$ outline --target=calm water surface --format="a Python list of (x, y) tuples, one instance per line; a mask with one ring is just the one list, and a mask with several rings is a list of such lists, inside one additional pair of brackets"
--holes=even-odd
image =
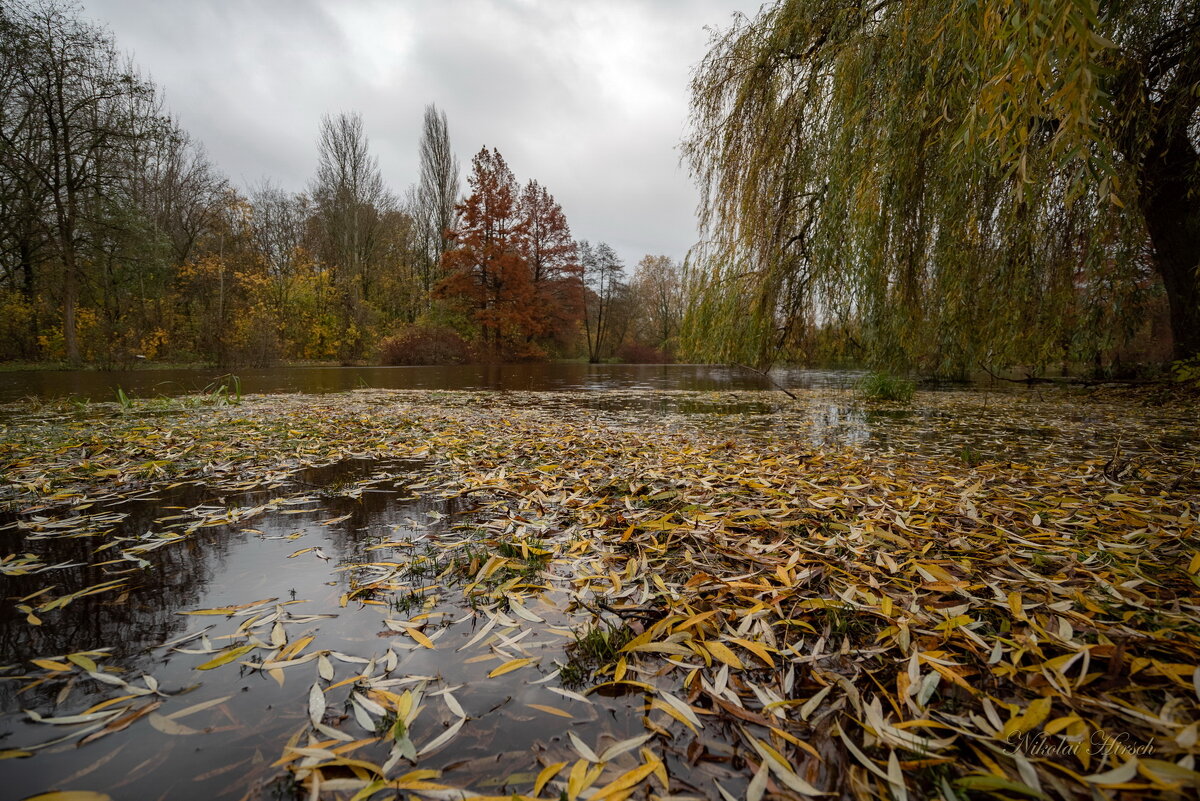
[[(470, 719), (451, 745), (421, 759), (422, 766), (451, 770), (455, 780), (508, 792), (527, 789), (540, 750), (566, 748), (566, 731), (576, 726), (592, 740), (599, 729), (618, 739), (640, 732), (639, 710), (620, 699), (597, 697), (588, 705), (571, 702), (530, 680), (548, 675), (567, 655), (569, 639), (544, 633), (523, 639), (521, 650), (537, 659), (537, 666), (493, 681), (485, 677), (502, 659), (487, 660), (487, 642), (460, 655), (486, 622), (455, 593), (452, 581), (414, 573), (407, 582), (412, 600), (412, 607), (340, 601), (361, 577), (353, 566), (367, 561), (403, 564), (472, 519), (470, 503), (424, 495), (406, 486), (419, 463), (354, 460), (307, 470), (273, 488), (235, 494), (216, 492), (194, 483), (92, 506), (75, 517), (78, 533), (39, 529), (34, 512), (0, 515), (0, 553), (33, 551), (51, 563), (75, 565), (55, 570), (54, 594), (76, 592), (105, 579), (128, 578), (123, 590), (86, 596), (45, 614), (43, 623), (32, 627), (11, 602), (0, 604), (0, 749), (31, 749), (33, 757), (0, 759), (0, 799), (23, 799), (51, 790), (100, 790), (115, 801), (241, 799), (280, 801), (303, 798), (274, 763), (288, 738), (307, 728), (308, 688), (319, 679), (317, 661), (287, 669), (280, 682), (236, 663), (201, 672), (213, 654), (197, 653), (203, 633), (217, 649), (228, 647), (235, 629), (275, 610), (286, 610), (288, 641), (316, 638), (304, 651), (326, 653), (334, 681), (351, 680), (390, 648), (399, 655), (394, 690), (451, 688)], [(178, 720), (191, 731), (163, 732), (146, 718), (90, 743), (74, 737), (52, 744), (81, 726), (47, 724), (31, 721), (25, 709), (55, 716), (78, 714), (121, 693), (76, 669), (47, 674), (31, 660), (58, 659), (80, 651), (138, 688), (151, 675), (165, 695), (132, 699), (137, 704), (161, 702), (155, 715), (168, 715), (211, 700), (215, 705)], [(261, 505), (285, 495), (289, 502), (235, 523), (206, 527), (186, 538), (144, 554), (145, 570), (97, 563), (96, 546), (101, 541), (136, 543), (148, 532), (180, 530), (201, 516)], [(411, 733), (419, 748), (453, 722), (442, 701), (430, 695)], [(405, 619), (424, 610), (439, 650), (427, 650), (387, 627), (385, 618)], [(3, 578), (6, 596), (25, 597), (46, 583), (43, 575), (14, 575)], [(271, 599), (253, 616), (188, 614), (188, 610), (241, 605)], [(329, 692), (331, 721), (348, 713), (349, 686)], [(550, 626), (572, 625), (554, 605), (530, 603)], [(529, 705), (574, 706), (570, 725)], [(356, 754), (383, 762), (388, 748), (375, 746)], [(342, 724), (360, 738), (374, 734), (354, 723)], [(273, 631), (267, 626), (246, 633), (265, 638)]]
[[(471, 608), (453, 581), (411, 567), (485, 521), (470, 499), (450, 499), (426, 488), (427, 464), (353, 459), (306, 470), (268, 486), (233, 492), (189, 482), (101, 496), (76, 505), (0, 506), (0, 755), (30, 749), (34, 756), (0, 759), (0, 800), (59, 790), (100, 790), (115, 800), (299, 799), (284, 770), (273, 764), (289, 739), (309, 730), (308, 700), (311, 684), (352, 681), (368, 661), (394, 653), (393, 690), (424, 686), (428, 696), (412, 735), (418, 746), (434, 741), (455, 719), (437, 693), (450, 687), (469, 718), (453, 741), (419, 760), (422, 767), (443, 769), (447, 783), (503, 794), (528, 791), (539, 766), (535, 758), (575, 760), (567, 732), (601, 746), (643, 732), (637, 699), (592, 696), (586, 704), (554, 692), (569, 686), (550, 672), (572, 661), (573, 629), (591, 619), (587, 610), (568, 609), (561, 586), (572, 579), (569, 564), (550, 564), (545, 594), (526, 601), (545, 626), (501, 625), (477, 640), (491, 613)], [(733, 391), (773, 389), (761, 375), (724, 366), (540, 364), (403, 368), (287, 368), (238, 372), (243, 393), (332, 392), (363, 387), (513, 391), (501, 403), (562, 409), (564, 421), (580, 404), (621, 424), (676, 425), (681, 419), (794, 441), (798, 447), (828, 446), (941, 454), (956, 464), (968, 459), (1078, 459), (1137, 451), (1140, 458), (1193, 458), (1200, 453), (1195, 415), (1113, 402), (1075, 405), (1067, 393), (1005, 385), (988, 392), (921, 393), (911, 406), (865, 405), (855, 401), (856, 372), (776, 371), (778, 383), (802, 391), (794, 402), (775, 392), (744, 396)], [(213, 370), (143, 370), (123, 373), (52, 371), (0, 373), (0, 401), (72, 396), (110, 402), (117, 386), (138, 399), (203, 390), (221, 375)], [(739, 798), (748, 779), (721, 734), (704, 730), (695, 742), (705, 758), (695, 763), (687, 738), (655, 744), (690, 797), (715, 798), (714, 779)], [(161, 704), (123, 729), (84, 742), (80, 725), (37, 723), (25, 710), (48, 716), (80, 715), (123, 692), (63, 661), (80, 652), (139, 689), (150, 675), (164, 694), (121, 700), (123, 705)], [(239, 662), (202, 670), (215, 651), (247, 639), (274, 637), (274, 625), (253, 626), (266, 615), (279, 615), (289, 644), (315, 638), (297, 653), (325, 652), (333, 680), (321, 676), (316, 660), (287, 668), (282, 682)], [(342, 601), (374, 564), (409, 565), (402, 588), (369, 604)], [(349, 683), (328, 691), (327, 719), (361, 738), (373, 733), (350, 720)], [(429, 651), (385, 623), (423, 615), (439, 647)], [(41, 622), (30, 623), (26, 610), (122, 578), (122, 586), (41, 611)], [(489, 672), (513, 655), (528, 655), (534, 664), (490, 679)], [(200, 616), (194, 611), (265, 601), (258, 611)], [(25, 553), (47, 566), (32, 574), (14, 567)], [(189, 531), (163, 547), (142, 550), (154, 537)], [(366, 746), (358, 755), (382, 763), (385, 745)], [(186, 710), (207, 700), (217, 702), (193, 714)], [(496, 545), (480, 539), (480, 554)]]
[[(243, 393), (325, 393), (364, 388), (535, 391), (627, 389), (709, 390), (772, 389), (770, 381), (750, 371), (733, 367), (708, 365), (597, 365), (578, 363), (540, 363), (397, 367), (286, 367), (263, 369), (240, 369), (235, 371)], [(213, 369), (146, 369), (129, 371), (61, 370), (12, 371), (0, 373), (0, 403), (28, 397), (47, 398), (75, 397), (101, 401), (112, 401), (118, 388), (132, 397), (172, 396), (199, 392), (229, 381), (230, 372)], [(799, 388), (836, 388), (850, 386), (861, 376), (861, 372), (778, 369), (771, 374), (784, 386)]]

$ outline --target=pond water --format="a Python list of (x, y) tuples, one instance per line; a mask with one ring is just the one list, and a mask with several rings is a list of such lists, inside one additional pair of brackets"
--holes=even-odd
[[(96, 788), (116, 799), (299, 798), (275, 763), (287, 739), (310, 726), (308, 696), (314, 683), (328, 686), (327, 720), (368, 739), (376, 734), (353, 707), (352, 691), (367, 692), (356, 676), (383, 679), (378, 688), (424, 692), (424, 706), (409, 732), (419, 750), (460, 720), (450, 709), (461, 709), (466, 718), (451, 747), (423, 754), (422, 768), (452, 768), (457, 781), (501, 793), (529, 790), (539, 752), (564, 746), (569, 725), (586, 726), (604, 716), (604, 730), (613, 741), (639, 733), (638, 710), (601, 694), (584, 703), (555, 693), (565, 682), (535, 683), (571, 657), (572, 631), (551, 590), (524, 611), (545, 621), (535, 636), (513, 612), (475, 608), (447, 590), (464, 582), (441, 573), (454, 563), (437, 545), (472, 520), (469, 502), (422, 495), (418, 462), (353, 459), (300, 472), (275, 486), (244, 493), (212, 492), (197, 482), (96, 505), (47, 527), (27, 511), (0, 524), (0, 551), (35, 551), (42, 563), (54, 565), (53, 596), (66, 597), (115, 580), (121, 584), (46, 611), (36, 627), (13, 604), (0, 605), (0, 642), (7, 667), (0, 682), (0, 750), (28, 751), (34, 756), (0, 760), (6, 798), (24, 798), (52, 789)], [(247, 636), (297, 646), (291, 666), (272, 674), (237, 664), (202, 667)], [(24, 709), (52, 719), (74, 714), (102, 714), (104, 701), (115, 697), (128, 716), (149, 709), (128, 728), (116, 728), (122, 716), (79, 724), (46, 725)], [(16, 598), (37, 594), (45, 578), (34, 573), (5, 577), (5, 594)], [(537, 664), (490, 681), (480, 681), (512, 652)], [(380, 593), (362, 592), (371, 568), (402, 566)], [(437, 646), (432, 651), (402, 633), (408, 620), (416, 620)], [(96, 563), (98, 540), (121, 542), (120, 559)], [(357, 750), (355, 756), (386, 760), (387, 747)], [(480, 537), (472, 558), (491, 546)]]
[[(295, 786), (281, 759), (294, 746), (383, 766), (405, 738), (421, 758), (392, 765), (391, 778), (415, 768), (443, 771), (438, 781), (490, 795), (529, 794), (542, 765), (567, 763), (541, 797), (559, 794), (583, 743), (598, 756), (645, 732), (649, 714), (670, 725), (668, 707), (649, 708), (641, 697), (576, 692), (617, 674), (598, 675), (579, 637), (598, 621), (625, 626), (609, 609), (585, 601), (595, 582), (612, 584), (611, 596), (637, 609), (645, 592), (586, 553), (595, 532), (568, 515), (555, 525), (524, 516), (542, 502), (527, 489), (461, 494), (443, 488), (453, 470), (503, 476), (506, 469), (557, 470), (554, 451), (526, 464), (546, 436), (585, 437), (598, 457), (606, 452), (596, 433), (658, 432), (672, 447), (687, 448), (699, 432), (794, 446), (795, 452), (847, 448), (855, 453), (933, 455), (964, 476), (977, 464), (1094, 463), (1119, 480), (1122, 463), (1179, 464), (1180, 475), (1200, 457), (1200, 422), (1189, 408), (1147, 406), (1122, 396), (1087, 398), (1064, 388), (919, 393), (911, 405), (862, 403), (852, 391), (856, 373), (782, 372), (779, 383), (801, 388), (795, 401), (764, 386), (761, 377), (733, 369), (691, 366), (525, 365), (451, 368), (366, 368), (365, 373), (410, 389), (425, 381), (483, 389), (491, 382), (514, 392), (356, 392), (318, 397), (278, 394), (237, 403), (141, 400), (125, 410), (115, 404), (11, 404), (0, 419), (0, 456), (11, 469), (0, 508), (0, 797), (21, 799), (52, 790), (92, 790), (120, 799), (300, 799), (312, 789)], [(697, 732), (653, 741), (671, 776), (672, 794), (716, 799), (747, 794), (746, 752), (729, 746), (743, 720), (713, 716)], [(361, 373), (318, 368), (246, 374), (243, 392), (332, 391)], [(447, 460), (485, 419), (517, 430), (546, 420), (504, 460)], [(335, 415), (359, 428), (353, 457), (310, 461), (304, 446), (314, 427)], [(171, 440), (189, 427), (243, 453), (198, 478), (186, 465), (213, 461)], [(45, 471), (62, 476), (32, 501), (37, 467), (9, 455), (57, 427), (70, 445), (44, 450)], [(443, 460), (389, 456), (417, 451), (441, 412), (464, 421), (442, 436)], [(604, 782), (639, 766), (638, 750), (612, 755)], [(627, 513), (672, 499), (623, 487)], [(148, 461), (107, 472), (101, 462), (109, 448)], [(248, 435), (261, 436), (276, 464), (253, 467)], [(62, 383), (22, 392), (52, 398), (79, 392)], [(353, 765), (330, 765), (323, 774), (332, 781), (353, 781)], [(628, 681), (654, 682), (657, 675), (630, 662)], [(58, 377), (103, 382), (118, 374), (64, 373)], [(154, 462), (169, 449), (184, 479)], [(158, 384), (127, 384), (137, 398), (152, 398)], [(812, 777), (826, 783), (838, 767), (832, 760)], [(160, 382), (165, 374), (148, 370), (124, 375)], [(423, 797), (451, 801), (456, 794), (429, 789)], [(395, 724), (402, 708), (410, 712), (401, 738)], [(349, 798), (355, 793), (333, 789), (320, 798)], [(686, 694), (672, 679), (660, 679), (671, 693)], [(408, 398), (418, 398), (423, 412), (402, 408)], [(506, 559), (503, 569), (487, 572), (498, 553)], [(318, 435), (339, 443), (337, 428)]]
[[(323, 393), (365, 388), (527, 391), (637, 389), (697, 390), (748, 389), (771, 389), (769, 380), (746, 369), (716, 365), (618, 365), (554, 362), (550, 363), (391, 367), (290, 367), (234, 370), (243, 393)], [(45, 398), (73, 397), (95, 401), (112, 401), (118, 388), (131, 397), (173, 396), (206, 391), (225, 383), (230, 386), (230, 371), (207, 369), (146, 369), (126, 371), (64, 370), (33, 370), (0, 372), (0, 403), (28, 397)], [(775, 370), (772, 374), (783, 386), (802, 388), (851, 386), (862, 374), (855, 371), (825, 371), (792, 368)]]

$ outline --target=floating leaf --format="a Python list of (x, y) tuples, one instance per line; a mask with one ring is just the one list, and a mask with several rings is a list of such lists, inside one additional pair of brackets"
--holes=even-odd
[(231, 663), (255, 649), (253, 645), (242, 645), (225, 650), (218, 656), (196, 667), (197, 670), (210, 670)]
[(506, 662), (488, 673), (488, 678), (493, 678), (521, 668), (536, 662), (537, 660), (533, 658), (518, 658)]
[(326, 708), (326, 704), (324, 694), (321, 689), (319, 683), (315, 683), (311, 686), (308, 698), (308, 705), (309, 717), (314, 726), (320, 725), (322, 719)]
[(153, 728), (165, 734), (178, 736), (200, 734), (201, 731), (179, 723), (172, 719), (156, 713), (153, 713), (148, 716), (148, 721)]
[(418, 757), (426, 755), (436, 750), (452, 740), (458, 733), (465, 722), (465, 718), (461, 718), (451, 725), (447, 730), (420, 749), (417, 753)]
[(538, 774), (534, 783), (533, 792), (533, 796), (539, 796), (542, 790), (550, 779), (552, 779), (562, 768), (566, 766), (567, 762), (555, 762), (544, 767)]
[(570, 713), (557, 707), (534, 703), (528, 703), (527, 706), (534, 709), (550, 714), (569, 719), (573, 719), (574, 716)]
[(177, 720), (204, 710), (217, 706), (230, 700), (233, 696), (227, 695), (192, 705), (164, 716), (172, 720)]

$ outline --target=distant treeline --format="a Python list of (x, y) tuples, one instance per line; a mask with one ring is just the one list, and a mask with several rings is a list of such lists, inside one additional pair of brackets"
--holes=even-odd
[(0, 359), (120, 366), (139, 358), (226, 365), (308, 360), (417, 362), (565, 357), (654, 361), (672, 358), (682, 309), (681, 266), (668, 256), (645, 256), (630, 278), (610, 245), (576, 241), (555, 197), (534, 179), (520, 185), (497, 151), (482, 148), (473, 160), (464, 197), (444, 113), (427, 106), (420, 147), (420, 174), (401, 196), (386, 186), (358, 114), (327, 116), (320, 121), (315, 173), (305, 192), (289, 193), (265, 180), (247, 191), (236, 190), (182, 127), (164, 111), (159, 89), (122, 56), (110, 32), (82, 18), (75, 5), (39, 0), (0, 5)]

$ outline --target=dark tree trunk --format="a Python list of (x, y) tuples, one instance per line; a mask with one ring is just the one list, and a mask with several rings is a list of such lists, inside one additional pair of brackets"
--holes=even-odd
[(1155, 266), (1163, 280), (1168, 300), (1175, 359), (1184, 359), (1200, 353), (1200, 196), (1196, 191), (1196, 176), (1200, 174), (1200, 158), (1183, 129), (1159, 127), (1138, 173), (1140, 203), (1153, 247)]
[(78, 368), (82, 363), (77, 333), (76, 309), (78, 301), (78, 277), (76, 271), (75, 255), (73, 248), (63, 254), (64, 283), (63, 310), (63, 330), (66, 360), (71, 367)]

